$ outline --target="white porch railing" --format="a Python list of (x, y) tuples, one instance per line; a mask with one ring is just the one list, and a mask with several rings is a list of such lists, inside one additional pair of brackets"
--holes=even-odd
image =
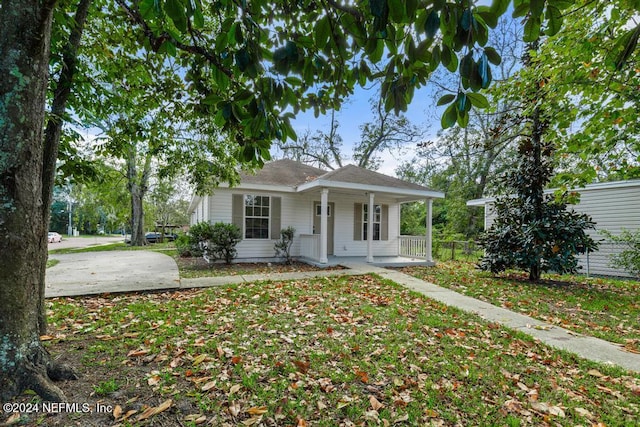
[(427, 259), (427, 240), (426, 236), (399, 236), (399, 256), (415, 258)]
[(321, 248), (320, 250), (321, 243), (320, 234), (301, 234), (299, 235), (301, 246), (301, 256), (308, 258), (312, 260), (319, 261)]

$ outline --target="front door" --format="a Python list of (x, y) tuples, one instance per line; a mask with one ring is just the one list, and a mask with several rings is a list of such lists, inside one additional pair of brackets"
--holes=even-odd
[[(328, 205), (327, 232), (327, 255), (333, 255), (334, 253), (334, 202), (330, 202)], [(313, 225), (313, 234), (320, 234), (321, 226), (321, 202), (317, 201), (318, 202), (314, 202), (314, 207), (313, 212), (314, 216)]]

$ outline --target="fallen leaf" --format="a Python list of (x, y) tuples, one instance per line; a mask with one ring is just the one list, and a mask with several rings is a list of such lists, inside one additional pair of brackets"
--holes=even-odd
[(228, 407), (228, 411), (231, 416), (236, 417), (238, 416), (241, 410), (240, 404), (237, 402), (234, 401), (230, 402)]
[(409, 418), (408, 414), (405, 413), (405, 414), (395, 419), (394, 419), (393, 423), (395, 424), (398, 423), (402, 423), (408, 420)]
[(299, 372), (306, 374), (308, 372), (310, 365), (310, 363), (297, 360), (294, 360), (293, 363), (297, 368)]
[(363, 383), (368, 383), (369, 379), (368, 380), (368, 375), (366, 372), (356, 369), (355, 374)]
[(267, 413), (268, 411), (266, 406), (262, 406), (260, 407), (252, 407), (247, 410), (247, 412), (251, 415), (261, 415)]
[(435, 418), (439, 416), (438, 412), (437, 412), (434, 410), (430, 409), (426, 409), (425, 412), (425, 416), (429, 418)]
[(231, 358), (231, 362), (236, 365), (242, 362), (242, 356), (234, 356)]
[(598, 377), (599, 378), (604, 377), (604, 374), (595, 369), (592, 369), (587, 372), (587, 373), (592, 376)]
[(246, 420), (242, 421), (242, 424), (246, 426), (251, 426), (257, 424), (261, 422), (262, 418), (261, 416), (257, 417), (253, 417)]
[(148, 385), (153, 387), (154, 386), (159, 384), (161, 380), (161, 377), (158, 375), (153, 375), (147, 379)]
[(565, 417), (565, 413), (561, 408), (557, 406), (553, 406), (543, 402), (532, 401), (534, 402), (530, 402), (531, 408), (537, 411), (548, 414), (556, 416), (563, 418)]
[(216, 386), (216, 381), (211, 381), (207, 383), (201, 387), (201, 391), (208, 391), (212, 389)]
[(15, 424), (20, 421), (21, 416), (19, 412), (15, 412), (7, 419), (3, 425), (5, 425), (7, 426)]
[(192, 422), (197, 425), (201, 424), (205, 422), (206, 422), (207, 418), (205, 415), (199, 414), (193, 414), (185, 417), (184, 420), (188, 422)]
[(297, 421), (297, 427), (307, 427), (307, 424), (305, 420), (301, 418), (298, 418)]
[(593, 420), (594, 418), (593, 414), (589, 411), (583, 408), (577, 407), (575, 409), (574, 407), (574, 412), (578, 415), (586, 418), (590, 420)]
[(205, 353), (203, 354), (201, 354), (194, 358), (193, 363), (194, 366), (196, 366), (204, 362), (207, 357), (207, 354)]
[(380, 402), (379, 402), (375, 396), (371, 395), (369, 397), (369, 401), (373, 410), (377, 411), (382, 408), (385, 406)]
[(229, 394), (234, 394), (238, 392), (241, 388), (241, 385), (237, 384), (236, 384), (232, 386), (229, 391)]
[(139, 349), (137, 350), (131, 350), (127, 355), (127, 357), (140, 357), (148, 354), (150, 350), (146, 349)]
[(119, 405), (115, 405), (112, 414), (115, 420), (119, 419), (122, 415), (122, 407)]
[(147, 419), (160, 413), (170, 408), (173, 402), (172, 399), (168, 399), (157, 407), (150, 407), (146, 409), (143, 413), (138, 416), (137, 421), (141, 421)]

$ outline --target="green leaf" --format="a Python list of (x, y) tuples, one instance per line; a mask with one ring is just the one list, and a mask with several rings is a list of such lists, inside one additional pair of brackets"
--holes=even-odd
[(201, 7), (197, 7), (194, 11), (193, 20), (193, 24), (194, 28), (199, 29), (203, 28), (204, 26), (204, 17), (202, 13)]
[(460, 62), (460, 74), (463, 79), (470, 79), (473, 71), (474, 60), (472, 51), (464, 56)]
[(468, 124), (469, 120), (469, 116), (468, 111), (464, 111), (458, 114), (458, 119), (457, 121), (459, 126), (463, 128), (466, 128)]
[(467, 92), (467, 97), (471, 103), (474, 107), (483, 109), (491, 107), (490, 106), (489, 102), (484, 95), (479, 93), (469, 92), (468, 94)]
[(635, 50), (637, 44), (640, 37), (640, 24), (634, 29), (632, 29), (619, 38), (616, 44), (617, 49), (623, 48), (615, 59), (615, 66), (618, 71), (622, 69), (627, 61)]
[(460, 26), (464, 31), (468, 31), (471, 29), (472, 21), (472, 14), (471, 10), (467, 8), (467, 9), (464, 10), (460, 20)]
[(498, 16), (500, 16), (504, 14), (509, 6), (511, 2), (510, 0), (493, 0), (492, 4), (490, 8), (492, 12), (493, 13)]
[(376, 40), (375, 50), (371, 53), (370, 58), (370, 60), (374, 63), (376, 63), (380, 61), (384, 52), (384, 42), (381, 38)]
[(317, 47), (323, 47), (328, 43), (330, 39), (331, 29), (329, 20), (328, 16), (324, 16), (324, 17), (320, 19), (315, 27), (315, 31), (314, 36), (316, 43)]
[(500, 65), (501, 61), (501, 57), (494, 48), (490, 47), (485, 47), (484, 52), (488, 59), (490, 63), (494, 64), (495, 65)]
[(388, 0), (389, 14), (393, 22), (400, 23), (403, 21), (405, 13), (404, 0)]
[(549, 36), (553, 36), (559, 32), (562, 26), (563, 22), (563, 16), (561, 11), (557, 8), (553, 6), (549, 5), (546, 10), (547, 28), (545, 34)]
[(440, 106), (451, 103), (455, 98), (455, 95), (451, 94), (446, 94), (439, 99), (437, 103), (437, 106)]
[(456, 109), (455, 104), (451, 104), (445, 111), (441, 119), (441, 125), (444, 130), (451, 127), (456, 123), (458, 114)]
[(498, 23), (499, 15), (492, 11), (489, 7), (485, 6), (478, 6), (476, 9), (475, 14), (481, 18), (488, 26), (495, 29)]
[(540, 38), (540, 34), (541, 22), (539, 18), (530, 17), (528, 20), (527, 18), (524, 28), (523, 38), (525, 42), (532, 42)]
[(539, 18), (541, 17), (544, 10), (545, 2), (547, 0), (530, 0), (529, 2), (529, 6), (531, 17), (535, 18)]
[(178, 30), (182, 32), (186, 32), (187, 28), (187, 19), (185, 11), (185, 7), (180, 0), (166, 0), (165, 3), (164, 9), (168, 16), (173, 22), (175, 26)]
[(440, 27), (440, 18), (438, 12), (433, 9), (428, 16), (426, 21), (424, 30), (427, 38), (433, 38), (436, 34)]
[(467, 97), (465, 93), (463, 92), (459, 92), (457, 98), (456, 103), (458, 111), (461, 114), (466, 110), (467, 106)]

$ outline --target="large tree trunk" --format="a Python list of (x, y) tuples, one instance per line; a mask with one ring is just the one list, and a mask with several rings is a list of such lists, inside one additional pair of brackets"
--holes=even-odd
[[(52, 105), (45, 131), (44, 140), (43, 173), (42, 178), (43, 184), (42, 189), (44, 226), (48, 228), (50, 220), (50, 210), (56, 173), (56, 168), (64, 115), (66, 111), (67, 102), (70, 95), (77, 64), (77, 51), (79, 47), (83, 30), (92, 0), (80, 0), (73, 20), (74, 24), (68, 41), (63, 50), (62, 70), (56, 83)], [(46, 311), (43, 303), (39, 313), (39, 328), (41, 334), (47, 334)], [(42, 302), (44, 302), (44, 279), (41, 285)]]
[(65, 373), (54, 366), (40, 341), (38, 319), (42, 304), (44, 280), (47, 256), (47, 246), (42, 185), (43, 169), (43, 152), (42, 148), (45, 98), (48, 81), (52, 11), (56, 0), (46, 1), (3, 1), (0, 11), (0, 76), (0, 198), (0, 309), (0, 401), (6, 401), (27, 389), (32, 389), (44, 399), (60, 401), (65, 399), (63, 392), (50, 381)]
[(142, 172), (138, 177), (137, 160), (137, 151), (133, 142), (133, 145), (130, 150), (127, 160), (127, 177), (128, 187), (131, 197), (131, 246), (142, 246), (148, 243), (145, 237), (144, 226), (144, 213), (143, 204), (144, 198), (148, 190), (148, 184), (151, 166), (151, 156), (147, 153)]

